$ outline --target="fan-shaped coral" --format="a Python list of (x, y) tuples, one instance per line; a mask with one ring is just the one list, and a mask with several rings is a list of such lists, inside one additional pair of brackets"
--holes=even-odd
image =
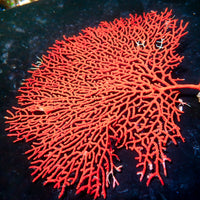
[(117, 148), (125, 147), (137, 152), (138, 170), (141, 180), (146, 176), (148, 186), (153, 177), (158, 177), (163, 185), (163, 180), (161, 176), (163, 170), (166, 177), (166, 161), (171, 161), (165, 154), (166, 145), (169, 140), (176, 144), (178, 138), (184, 140), (175, 121), (180, 119), (181, 112), (177, 107), (179, 103), (178, 97), (180, 88), (190, 88), (200, 90), (200, 85), (178, 84), (178, 80), (171, 77), (172, 70), (179, 65), (183, 58), (175, 52), (182, 36), (186, 34), (185, 30), (187, 23), (183, 26), (183, 21), (178, 22), (172, 16), (172, 12), (167, 10), (159, 14), (153, 11), (142, 16), (132, 15), (126, 19), (116, 19), (112, 22), (101, 22), (97, 28), (85, 28), (79, 35), (68, 38), (64, 37), (64, 41), (57, 41), (50, 49), (47, 56), (43, 56), (42, 61), (36, 65), (31, 77), (25, 81), (19, 91), (18, 101), (19, 105), (7, 113), (11, 114), (5, 118), (10, 125), (7, 129), (10, 133), (9, 136), (18, 137), (15, 141), (24, 140), (30, 143), (30, 148), (27, 152), (31, 161), (31, 168), (33, 169), (34, 181), (40, 177), (46, 180), (45, 184), (53, 182), (56, 188), (61, 188), (60, 198), (63, 194), (66, 186), (77, 183), (77, 193), (85, 190), (96, 198), (101, 194), (106, 198), (106, 189), (109, 185), (111, 177), (114, 185), (118, 183), (114, 175), (115, 171), (120, 171), (122, 165), (114, 164), (113, 159), (118, 158), (114, 151), (113, 145)]

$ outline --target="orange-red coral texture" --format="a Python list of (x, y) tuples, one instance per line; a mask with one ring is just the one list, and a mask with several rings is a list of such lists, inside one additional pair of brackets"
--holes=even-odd
[(156, 177), (164, 184), (162, 175), (167, 176), (166, 161), (170, 161), (165, 152), (169, 140), (176, 144), (178, 139), (184, 140), (176, 123), (180, 120), (180, 116), (183, 111), (178, 109), (179, 102), (178, 97), (179, 93), (178, 89), (185, 88), (200, 90), (200, 85), (184, 84), (177, 84), (182, 80), (172, 78), (172, 70), (179, 65), (183, 58), (175, 52), (183, 35), (188, 24), (173, 18), (172, 11), (166, 10), (158, 14), (155, 10), (141, 16), (135, 15), (125, 19), (116, 19), (112, 22), (101, 22), (98, 27), (85, 29), (77, 36), (69, 37), (55, 43), (50, 49), (47, 56), (43, 55), (42, 60), (35, 65), (35, 70), (31, 71), (32, 76), (24, 81), (23, 86), (19, 89), (18, 106), (8, 110), (6, 121), (9, 125), (6, 130), (9, 131), (9, 135), (16, 138), (15, 142), (22, 140), (30, 144), (30, 148), (26, 153), (31, 162), (30, 167), (33, 171), (34, 181), (40, 178), (45, 180), (44, 184), (53, 183), (55, 188), (60, 188), (59, 199), (64, 193), (66, 186), (76, 184), (77, 193), (84, 190), (96, 198), (101, 195), (106, 199), (106, 188), (110, 183), (114, 186), (119, 184), (115, 177), (116, 173), (121, 171), (123, 163), (123, 158), (119, 159), (115, 153), (115, 149), (124, 147), (137, 153), (136, 157), (138, 172), (141, 181), (145, 178), (147, 186)]

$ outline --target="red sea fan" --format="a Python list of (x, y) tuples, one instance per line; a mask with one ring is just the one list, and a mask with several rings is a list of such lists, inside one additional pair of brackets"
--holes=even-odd
[(132, 15), (126, 19), (116, 19), (112, 22), (101, 22), (97, 28), (87, 28), (78, 35), (59, 41), (48, 50), (48, 56), (43, 56), (42, 60), (36, 65), (31, 77), (27, 79), (19, 90), (18, 102), (19, 106), (12, 109), (7, 117), (9, 136), (15, 136), (17, 141), (24, 140), (30, 143), (31, 148), (27, 152), (31, 161), (31, 168), (33, 169), (34, 181), (40, 177), (45, 179), (45, 183), (53, 183), (55, 188), (62, 188), (59, 197), (63, 195), (66, 186), (77, 184), (77, 193), (85, 190), (96, 198), (101, 194), (106, 199), (106, 189), (109, 185), (112, 177), (113, 187), (118, 183), (114, 175), (115, 171), (120, 171), (121, 167), (114, 164), (113, 159), (118, 158), (114, 151), (113, 147), (130, 149), (137, 152), (137, 157), (140, 180), (146, 177), (148, 186), (153, 177), (158, 177), (161, 183), (164, 184), (161, 175), (163, 170), (165, 176), (167, 175), (165, 162), (171, 160), (165, 155), (166, 145), (170, 140), (177, 145), (177, 138), (184, 140), (175, 121), (179, 121), (182, 111), (177, 108), (181, 103), (178, 99), (179, 93), (178, 89), (185, 88), (200, 90), (200, 85), (182, 84), (176, 83), (181, 79), (174, 79), (171, 74), (173, 68), (177, 67), (183, 58), (174, 51), (179, 45), (180, 38), (186, 34), (185, 30), (187, 23), (183, 26), (183, 21), (178, 22), (172, 16), (172, 12), (167, 10), (159, 14), (153, 11), (142, 16)]

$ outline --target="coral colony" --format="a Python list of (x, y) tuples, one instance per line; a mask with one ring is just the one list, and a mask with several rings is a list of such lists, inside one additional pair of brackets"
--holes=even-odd
[(10, 132), (9, 136), (17, 137), (15, 142), (24, 140), (30, 144), (30, 148), (26, 153), (31, 161), (30, 167), (33, 171), (34, 181), (41, 177), (45, 180), (44, 184), (53, 183), (55, 188), (61, 188), (59, 199), (64, 193), (66, 186), (76, 184), (77, 192), (85, 191), (89, 194), (93, 195), (95, 199), (101, 195), (106, 199), (106, 188), (112, 183), (113, 187), (119, 184), (114, 175), (122, 169), (114, 149), (124, 147), (137, 153), (137, 167), (141, 182), (144, 178), (148, 187), (153, 178), (157, 178), (164, 184), (161, 174), (167, 176), (166, 161), (170, 161), (165, 152), (169, 140), (176, 144), (178, 139), (184, 140), (175, 122), (180, 121), (180, 116), (183, 111), (179, 107), (185, 104), (178, 99), (179, 89), (188, 88), (200, 91), (200, 85), (184, 84), (177, 84), (182, 80), (172, 78), (172, 71), (183, 60), (183, 56), (178, 55), (175, 51), (182, 36), (186, 34), (185, 30), (187, 25), (172, 16), (172, 11), (166, 10), (160, 14), (153, 11), (142, 16), (132, 15), (126, 19), (116, 19), (112, 22), (101, 22), (98, 27), (85, 29), (77, 36), (66, 38), (62, 41), (57, 41), (50, 49), (47, 56), (43, 56), (41, 61), (35, 65), (30, 78), (26, 79), (19, 91), (18, 102), (19, 106), (11, 108), (5, 122), (10, 125), (6, 130)]

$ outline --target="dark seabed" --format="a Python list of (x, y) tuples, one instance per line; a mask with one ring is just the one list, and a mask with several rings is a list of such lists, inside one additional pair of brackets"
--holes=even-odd
[[(20, 86), (21, 80), (30, 76), (27, 72), (33, 62), (34, 64), (42, 54), (46, 54), (48, 47), (53, 45), (56, 40), (61, 40), (63, 35), (69, 36), (76, 35), (84, 28), (97, 26), (100, 21), (111, 21), (115, 18), (124, 17), (128, 17), (129, 13), (136, 13), (141, 14), (152, 10), (163, 11), (167, 7), (173, 10), (175, 18), (190, 22), (187, 30), (189, 33), (181, 39), (181, 44), (177, 51), (185, 57), (183, 61), (178, 68), (174, 70), (174, 77), (185, 78), (185, 83), (192, 83), (197, 84), (200, 80), (200, 1), (198, 0), (131, 0), (84, 0), (41, 0), (35, 3), (0, 12), (0, 123), (0, 200), (56, 200), (59, 192), (50, 185), (44, 186), (42, 180), (32, 183), (31, 171), (29, 168), (29, 163), (24, 152), (28, 149), (28, 145), (21, 142), (13, 144), (13, 138), (6, 137), (4, 118), (7, 109), (18, 104), (15, 97), (18, 93), (17, 90)], [(165, 186), (162, 186), (158, 180), (153, 180), (148, 188), (145, 181), (139, 182), (139, 178), (136, 174), (136, 168), (135, 153), (130, 151), (123, 150), (116, 150), (123, 166), (122, 172), (116, 175), (120, 185), (115, 188), (109, 187), (107, 190), (107, 200), (186, 200), (191, 199), (196, 200), (200, 198), (200, 105), (196, 97), (196, 91), (187, 90), (183, 90), (180, 97), (192, 107), (184, 106), (185, 113), (181, 115), (181, 122), (177, 124), (180, 126), (183, 137), (185, 137), (185, 143), (179, 142), (177, 146), (170, 144), (166, 154), (172, 159), (172, 163), (167, 163), (167, 167), (168, 177), (164, 177)], [(92, 197), (84, 193), (75, 195), (75, 186), (67, 187), (64, 196), (60, 199), (67, 200), (92, 200)]]

